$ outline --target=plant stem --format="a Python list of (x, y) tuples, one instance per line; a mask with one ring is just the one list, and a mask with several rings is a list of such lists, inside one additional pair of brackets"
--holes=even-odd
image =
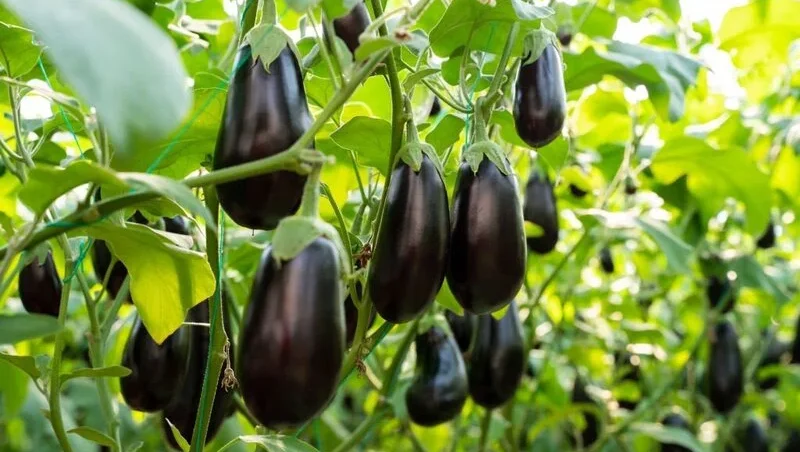
[(320, 182), (321, 164), (316, 164), (313, 168), (306, 181), (299, 210), (299, 214), (306, 217), (317, 218), (319, 214)]
[[(313, 13), (309, 9), (306, 15), (311, 24), (311, 27), (315, 36), (320, 53), (325, 61), (335, 89), (338, 90), (343, 83), (342, 75), (339, 62), (338, 57), (331, 58), (328, 48), (323, 37), (318, 35), (316, 22), (313, 17)], [(331, 38), (331, 49), (336, 53), (336, 47), (335, 43)], [(328, 23), (327, 19), (323, 16), (323, 22)]]
[[(63, 282), (59, 311), (58, 320), (61, 330), (56, 337), (53, 358), (51, 362), (50, 391), (49, 396), (50, 420), (57, 439), (63, 451), (69, 452), (73, 451), (68, 441), (63, 422), (60, 403), (61, 377), (61, 362), (66, 332), (63, 330), (66, 322), (71, 284), (72, 280), (69, 279)], [(74, 264), (69, 254), (65, 254), (65, 268), (67, 272), (74, 269)]]
[(382, 386), (382, 395), (385, 396), (390, 396), (399, 377), (401, 366), (416, 336), (418, 325), (423, 315), (419, 315), (409, 326), (409, 328), (401, 343), (385, 376)]
[[(103, 338), (107, 338), (111, 328), (117, 317), (117, 314), (121, 306), (127, 298), (129, 293), (130, 280), (130, 276), (126, 276), (116, 296), (113, 301), (111, 306), (107, 311), (100, 328), (101, 335)], [(113, 267), (110, 266), (109, 271)], [(112, 266), (113, 266), (113, 259), (112, 261)]]
[[(488, 96), (493, 97), (501, 94), (500, 90), (502, 81), (504, 77), (507, 64), (510, 57), (513, 46), (516, 41), (516, 36), (519, 30), (519, 22), (514, 22), (508, 36), (497, 67), (488, 91)], [(490, 108), (494, 101), (486, 107)]]
[(486, 449), (488, 438), (489, 427), (491, 422), (492, 413), (492, 409), (486, 409), (486, 411), (481, 424), (481, 434), (479, 442), (478, 452), (484, 452)]
[(367, 417), (346, 440), (339, 444), (339, 446), (333, 451), (336, 452), (353, 451), (359, 443), (389, 412), (389, 408), (380, 404), (372, 414)]

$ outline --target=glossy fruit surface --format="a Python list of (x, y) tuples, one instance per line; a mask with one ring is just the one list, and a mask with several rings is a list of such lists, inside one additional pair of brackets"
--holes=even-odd
[(740, 450), (746, 452), (769, 452), (769, 438), (761, 423), (756, 419), (751, 417), (743, 427), (739, 429), (735, 436), (735, 441), (740, 448), (734, 448), (729, 445), (726, 449), (726, 452), (732, 452), (736, 450)]
[(532, 237), (527, 237), (526, 241), (529, 250), (539, 254), (545, 254), (551, 252), (555, 247), (559, 237), (559, 227), (557, 206), (552, 184), (546, 174), (535, 171), (530, 177), (526, 185), (523, 212), (523, 220), (531, 222), (540, 227), (543, 231), (542, 236)]
[(612, 256), (609, 247), (604, 247), (600, 250), (599, 259), (602, 271), (608, 275), (614, 273), (615, 268)]
[(495, 408), (505, 403), (514, 395), (520, 382), (526, 363), (521, 325), (518, 316), (516, 304), (513, 300), (502, 320), (496, 320), (489, 314), (479, 316), (477, 322), (476, 338), (471, 353), (468, 374), (470, 395), (477, 404), (486, 408)]
[(457, 178), (454, 194), (451, 237), (447, 273), (448, 285), (460, 305), (466, 310), (475, 314), (485, 314), (501, 308), (512, 300), (521, 288), (525, 272), (526, 248), (523, 222), (516, 182), (513, 176), (506, 176), (487, 157), (480, 164), (478, 172), (474, 174), (468, 163), (462, 163)]
[(174, 395), (182, 386), (186, 376), (191, 344), (191, 330), (187, 327), (181, 327), (160, 345), (156, 344), (137, 316), (124, 350), (121, 364), (131, 370), (131, 374), (120, 379), (121, 393), (128, 406), (138, 411), (153, 412), (164, 409), (169, 403)]
[(520, 138), (533, 148), (539, 148), (545, 146), (559, 136), (563, 127), (566, 115), (566, 94), (564, 82), (562, 61), (560, 52), (554, 45), (549, 44), (538, 59), (530, 63), (521, 65), (515, 87), (515, 93), (513, 107), (513, 113), (516, 129)]
[(37, 256), (29, 263), (22, 268), (18, 276), (18, 284), (19, 296), (23, 306), (27, 312), (31, 313), (51, 315), (58, 318), (62, 291), (62, 282), (59, 276), (52, 257), (52, 253), (49, 249), (42, 263)]
[(762, 235), (757, 239), (756, 244), (757, 248), (765, 249), (772, 248), (775, 244), (776, 240), (775, 227), (774, 222), (770, 221)]
[(465, 366), (455, 340), (439, 327), (434, 327), (415, 338), (417, 360), (415, 377), (405, 396), (409, 417), (414, 423), (424, 426), (434, 426), (450, 420), (460, 412), (467, 398), (468, 386)]
[(473, 334), (475, 330), (476, 320), (475, 316), (467, 312), (466, 311), (462, 317), (449, 310), (445, 311), (445, 317), (452, 332), (455, 340), (461, 352), (464, 353), (468, 351), (471, 343)]
[(360, 44), (359, 40), (359, 36), (364, 32), (371, 22), (369, 14), (363, 1), (356, 4), (346, 15), (333, 20), (333, 26), (335, 34), (344, 41), (351, 53), (355, 53)]
[(389, 188), (384, 212), (372, 261), (369, 267), (369, 295), (378, 313), (390, 323), (403, 323), (413, 319), (432, 303), (444, 280), (450, 227), (447, 193), (442, 179), (433, 163), (427, 156), (423, 156), (420, 172), (416, 173), (405, 163), (401, 161), (394, 170)]
[[(239, 68), (230, 84), (223, 118), (214, 155), (214, 169), (221, 169), (275, 155), (287, 150), (311, 125), (312, 119), (308, 108), (299, 65), (293, 52), (287, 46), (269, 66), (269, 73), (258, 58), (252, 58), (250, 45), (244, 45), (239, 50), (234, 67)], [(275, 228), (281, 219), (294, 213), (299, 206), (306, 177), (291, 171), (278, 171), (223, 184), (217, 186), (220, 204), (227, 214), (238, 224), (247, 228), (271, 230)]]
[[(586, 449), (597, 440), (600, 426), (600, 422), (594, 414), (584, 412), (585, 427), (580, 432), (582, 448)], [(594, 400), (590, 397), (586, 390), (585, 384), (580, 378), (576, 378), (573, 388), (571, 399), (572, 403), (591, 404), (595, 404)], [(570, 437), (574, 443), (576, 438)]]
[(709, 399), (713, 407), (719, 412), (726, 413), (735, 407), (742, 395), (744, 386), (743, 381), (743, 364), (736, 331), (732, 324), (726, 320), (722, 320), (715, 326), (714, 335), (711, 342), (707, 373), (709, 389)]
[(344, 353), (344, 320), (342, 312), (339, 259), (334, 245), (325, 238), (317, 238), (290, 261), (281, 263), (279, 268), (273, 257), (271, 247), (264, 250), (254, 281), (249, 303), (243, 320), (240, 365), (237, 375), (245, 403), (259, 422), (270, 428), (297, 426), (309, 420), (324, 408), (333, 395)]
[[(664, 417), (664, 419), (660, 422), (665, 426), (679, 428), (689, 431), (692, 431), (688, 422), (680, 413), (671, 413)], [(677, 444), (667, 443), (661, 443), (661, 452), (690, 452), (690, 449)]]
[(717, 276), (713, 275), (708, 278), (706, 288), (706, 292), (709, 302), (710, 309), (714, 309), (721, 303), (725, 304), (723, 305), (721, 313), (728, 313), (734, 306), (736, 299), (733, 285), (726, 275)]

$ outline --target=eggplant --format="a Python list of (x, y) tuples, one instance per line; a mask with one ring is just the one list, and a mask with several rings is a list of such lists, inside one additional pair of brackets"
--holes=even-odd
[(237, 373), (243, 398), (250, 411), (262, 425), (274, 429), (297, 426), (311, 419), (322, 410), (334, 394), (344, 353), (345, 337), (341, 292), (339, 259), (335, 246), (327, 239), (318, 237), (290, 261), (279, 263), (273, 258), (271, 246), (265, 249), (255, 276), (249, 303), (242, 324), (240, 365)]
[[(585, 426), (581, 429), (580, 434), (582, 448), (586, 449), (598, 439), (600, 425), (600, 421), (594, 413), (584, 412), (583, 414), (585, 422)], [(595, 404), (594, 400), (590, 397), (586, 390), (585, 384), (580, 377), (576, 377), (571, 398), (572, 404)], [(570, 440), (574, 445), (576, 442), (576, 438), (570, 435)]]
[(181, 327), (171, 335), (160, 345), (154, 341), (138, 316), (137, 316), (124, 350), (121, 364), (131, 370), (131, 374), (120, 379), (121, 394), (128, 406), (138, 411), (149, 412), (160, 411), (169, 405), (173, 396), (182, 386), (187, 373), (191, 346), (191, 332), (188, 327)]
[(190, 234), (189, 229), (189, 225), (188, 221), (185, 217), (179, 216), (173, 217), (167, 217), (163, 218), (164, 224), (164, 229), (168, 232), (177, 234), (188, 235)]
[(743, 374), (743, 364), (736, 331), (733, 325), (726, 320), (721, 320), (715, 327), (710, 350), (707, 372), (709, 397), (711, 404), (718, 412), (727, 413), (735, 407), (742, 395), (744, 387)]
[(775, 227), (774, 222), (770, 221), (761, 236), (757, 239), (756, 244), (757, 248), (766, 249), (772, 248), (775, 244), (776, 240)]
[(568, 47), (572, 41), (573, 37), (573, 33), (574, 31), (572, 25), (562, 25), (557, 28), (556, 36), (563, 48), (564, 47)]
[[(691, 432), (691, 428), (687, 420), (679, 413), (673, 412), (664, 417), (661, 422), (665, 426), (683, 429), (687, 431)], [(690, 452), (690, 449), (677, 444), (667, 443), (661, 442), (661, 452)]]
[[(230, 84), (223, 118), (215, 149), (213, 168), (217, 170), (273, 156), (285, 151), (297, 141), (310, 127), (312, 120), (308, 107), (299, 64), (289, 45), (283, 49), (275, 60), (270, 63), (268, 72), (258, 57), (254, 58), (249, 45), (243, 45), (238, 52), (234, 67), (238, 68)], [(281, 219), (296, 212), (299, 206), (306, 177), (291, 171), (284, 170), (217, 185), (220, 204), (233, 221), (246, 228), (269, 230), (274, 229)]]
[(530, 176), (526, 186), (523, 210), (523, 217), (525, 221), (529, 221), (537, 225), (543, 230), (543, 235), (536, 237), (527, 237), (527, 243), (528, 249), (538, 254), (546, 254), (552, 251), (555, 247), (559, 237), (559, 227), (557, 206), (552, 184), (546, 174), (536, 171)]
[[(206, 327), (192, 326), (185, 325), (181, 328), (190, 328), (190, 351), (185, 378), (182, 385), (178, 388), (168, 406), (164, 408), (161, 423), (161, 427), (168, 442), (173, 449), (181, 450), (174, 438), (167, 419), (173, 424), (185, 439), (190, 442), (197, 415), (200, 410), (201, 392), (208, 358), (210, 342), (210, 329)], [(232, 402), (232, 392), (222, 388), (224, 373), (224, 367), (217, 381), (215, 395), (205, 442), (206, 444), (216, 435), (225, 419), (231, 414)], [(189, 309), (186, 322), (197, 323), (209, 323), (209, 305), (207, 300)], [(232, 344), (229, 350), (231, 365), (235, 365), (235, 352)], [(231, 331), (228, 317), (222, 317), (226, 333)], [(227, 297), (223, 297), (223, 303), (227, 302)]]
[[(791, 354), (790, 344), (773, 337), (770, 341), (768, 347), (759, 364), (759, 368), (761, 368), (779, 364), (785, 361), (789, 362), (789, 358), (784, 360), (784, 356)], [(762, 379), (758, 382), (758, 385), (761, 390), (768, 390), (776, 387), (779, 379), (775, 376), (770, 376), (770, 377)]]
[(363, 0), (354, 6), (346, 15), (333, 20), (333, 26), (335, 35), (343, 40), (350, 51), (353, 55), (360, 44), (359, 37), (371, 23), (370, 17)]
[(769, 438), (761, 423), (756, 419), (751, 417), (743, 428), (739, 429), (735, 437), (739, 448), (726, 447), (726, 452), (740, 451), (747, 452), (769, 452)]
[(416, 336), (415, 341), (417, 361), (414, 379), (405, 396), (409, 417), (415, 424), (429, 427), (441, 424), (451, 419), (461, 412), (468, 394), (468, 382), (464, 363), (455, 340), (439, 327), (434, 326), (424, 333)]
[(449, 310), (446, 310), (445, 316), (457, 344), (462, 353), (466, 353), (469, 349), (471, 344), (473, 333), (475, 330), (475, 316), (467, 312), (466, 311), (462, 317)]
[(512, 398), (520, 383), (526, 363), (522, 330), (517, 311), (516, 303), (512, 301), (505, 315), (500, 320), (496, 320), (489, 314), (478, 316), (476, 336), (470, 357), (470, 365), (468, 370), (469, 392), (475, 403), (488, 409), (499, 407)]
[(433, 102), (429, 113), (429, 118), (433, 118), (437, 116), (438, 116), (441, 111), (441, 103), (438, 97), (434, 96)]
[(475, 174), (467, 162), (462, 163), (457, 177), (454, 195), (447, 282), (456, 299), (465, 310), (474, 314), (487, 314), (508, 304), (516, 295), (522, 286), (526, 268), (526, 247), (522, 213), (520, 206), (516, 181), (513, 175), (504, 175), (496, 165), (485, 157), (481, 162), (478, 170)]
[(563, 67), (560, 51), (552, 43), (547, 45), (541, 55), (534, 62), (525, 62), (520, 66), (516, 83), (513, 107), (513, 114), (518, 135), (525, 143), (534, 148), (540, 148), (548, 144), (561, 134), (566, 115), (566, 93), (563, 75)]
[(605, 274), (613, 274), (615, 269), (613, 258), (610, 251), (609, 247), (606, 246), (600, 249), (599, 258), (601, 268)]
[(800, 315), (798, 315), (795, 331), (795, 337), (792, 348), (792, 356), (791, 363), (796, 364), (800, 364)]
[(62, 289), (62, 283), (54, 263), (51, 250), (48, 250), (42, 263), (38, 256), (34, 256), (33, 260), (22, 268), (18, 276), (18, 290), (20, 299), (25, 310), (30, 313), (49, 315), (58, 318), (61, 301)]
[(370, 297), (377, 312), (386, 320), (393, 323), (403, 323), (414, 319), (432, 303), (443, 282), (445, 274), (450, 225), (447, 195), (443, 180), (433, 162), (424, 153), (421, 166), (417, 173), (406, 162), (400, 161), (393, 172), (375, 248), (369, 270), (368, 284)]
[(736, 300), (734, 289), (732, 283), (726, 274), (720, 275), (722, 276), (713, 275), (708, 278), (706, 288), (706, 292), (709, 303), (710, 309), (714, 309), (723, 302), (722, 313), (730, 312), (734, 305)]

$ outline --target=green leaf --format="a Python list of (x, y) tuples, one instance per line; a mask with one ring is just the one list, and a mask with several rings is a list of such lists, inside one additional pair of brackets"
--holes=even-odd
[(322, 0), (322, 7), (329, 20), (332, 20), (347, 15), (361, 0)]
[(731, 53), (732, 60), (737, 67), (744, 68), (750, 67), (761, 60), (777, 58), (785, 62), (788, 55), (789, 47), (793, 40), (800, 38), (800, 3), (794, 0), (755, 0), (742, 6), (731, 8), (724, 17), (720, 26), (718, 34), (720, 42), (720, 48)]
[(358, 156), (361, 164), (375, 168), (385, 175), (389, 164), (389, 158), (391, 139), (391, 124), (385, 120), (362, 116), (356, 116), (331, 134), (330, 138), (337, 144), (343, 148), (354, 151)]
[(457, 142), (460, 135), (465, 126), (465, 121), (461, 118), (452, 114), (448, 114), (440, 120), (426, 136), (425, 141), (434, 147), (439, 155), (443, 155), (449, 147), (453, 145)]
[(357, 61), (363, 61), (369, 58), (372, 54), (400, 45), (399, 41), (387, 36), (379, 36), (377, 37), (370, 37), (362, 41), (356, 50), (354, 56)]
[(316, 452), (316, 449), (310, 445), (292, 436), (280, 435), (245, 435), (237, 437), (238, 441), (242, 443), (255, 445), (269, 452)]
[(286, 4), (291, 8), (299, 13), (305, 13), (310, 8), (312, 8), (318, 4), (321, 0), (285, 0)]
[(69, 380), (76, 378), (88, 378), (111, 377), (124, 377), (131, 374), (131, 370), (122, 366), (108, 366), (110, 367), (94, 368), (85, 368), (77, 369), (67, 373), (62, 374), (62, 384)]
[(524, 220), (524, 229), (526, 238), (540, 237), (544, 235), (544, 229), (539, 225), (530, 221)]
[(81, 426), (69, 430), (66, 432), (78, 435), (88, 440), (104, 446), (111, 447), (115, 447), (115, 441), (110, 437), (104, 433), (89, 427)]
[(120, 173), (119, 177), (134, 186), (141, 186), (158, 193), (184, 207), (190, 212), (196, 215), (203, 217), (207, 225), (215, 226), (216, 221), (208, 210), (203, 202), (196, 198), (192, 190), (182, 183), (178, 181), (165, 177), (156, 175), (141, 173)]
[(18, 15), (35, 32), (37, 37), (48, 49), (48, 56), (59, 70), (59, 76), (90, 104), (96, 108), (100, 119), (115, 145), (115, 166), (123, 169), (140, 158), (134, 151), (136, 144), (164, 137), (178, 125), (190, 106), (186, 81), (187, 75), (182, 65), (174, 42), (150, 20), (129, 4), (118, 0), (76, 0), (66, 3), (59, 0), (5, 0), (6, 5)]
[[(0, 382), (0, 409), (5, 419), (14, 419), (23, 407), (28, 395), (28, 390), (31, 386), (27, 374), (29, 369), (25, 369), (20, 365), (4, 359), (3, 356), (10, 356), (13, 358), (18, 358), (17, 356), (0, 354)], [(6, 422), (6, 433), (10, 424)], [(21, 358), (31, 358), (29, 357), (18, 357)]]
[(703, 444), (690, 432), (682, 428), (665, 426), (660, 424), (652, 423), (637, 422), (630, 425), (630, 431), (638, 433), (650, 437), (661, 443), (676, 444), (687, 448), (694, 452), (706, 452), (710, 450)]
[(0, 360), (4, 361), (18, 368), (35, 380), (41, 376), (41, 373), (37, 367), (35, 359), (31, 356), (13, 355), (2, 353), (0, 353)]
[[(31, 71), (36, 64), (41, 54), (41, 49), (33, 43), (33, 32), (22, 26), (11, 14), (6, 8), (0, 5), (0, 68), (5, 70), (6, 74), (14, 77), (18, 77), (26, 74)], [(6, 92), (1, 95), (5, 96)]]
[(86, 234), (105, 241), (111, 251), (126, 267), (131, 279), (130, 287), (131, 297), (146, 328), (156, 343), (160, 344), (182, 324), (188, 309), (208, 298), (214, 293), (216, 284), (213, 273), (204, 254), (190, 249), (192, 241), (191, 237), (157, 231), (142, 225), (128, 222), (124, 228), (104, 221), (75, 231), (76, 234)]
[(771, 196), (768, 176), (760, 171), (755, 163), (747, 153), (739, 149), (723, 150), (716, 150), (700, 139), (688, 137), (683, 137), (665, 143), (663, 147), (654, 157), (651, 168), (654, 174), (662, 183), (670, 184), (683, 175), (688, 175), (688, 188), (698, 202), (701, 212), (706, 220), (717, 213), (723, 207), (726, 197), (732, 197), (743, 203), (746, 209), (746, 230), (753, 235), (761, 234), (769, 221)]
[(510, 303), (503, 307), (494, 311), (491, 313), (492, 317), (496, 320), (500, 320), (505, 316), (507, 312), (510, 307)]
[(0, 345), (8, 344), (12, 344), (36, 338), (48, 336), (58, 333), (61, 329), (57, 319), (48, 315), (34, 314), (13, 314), (9, 315), (0, 315)]
[(188, 442), (183, 437), (179, 430), (172, 423), (172, 422), (165, 418), (171, 430), (174, 439), (177, 444), (183, 452), (189, 452), (190, 446)]
[(434, 68), (430, 68), (426, 67), (419, 70), (407, 76), (403, 82), (403, 87), (405, 91), (410, 91), (412, 87), (419, 83), (424, 79), (432, 75), (439, 73), (441, 69)]
[(762, 290), (772, 295), (781, 304), (790, 300), (790, 296), (786, 289), (773, 277), (768, 275), (760, 264), (753, 256), (743, 255), (732, 260), (728, 263), (728, 267), (736, 273), (738, 283), (744, 286)]

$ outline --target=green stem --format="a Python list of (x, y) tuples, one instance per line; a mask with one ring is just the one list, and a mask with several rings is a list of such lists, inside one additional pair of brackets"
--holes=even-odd
[(333, 452), (342, 452), (355, 450), (363, 438), (378, 424), (382, 421), (384, 417), (388, 415), (391, 410), (385, 406), (380, 406), (375, 409), (375, 411), (362, 422), (351, 435), (336, 448)]
[[(50, 368), (51, 368), (49, 401), (50, 415), (50, 420), (57, 439), (63, 451), (69, 452), (73, 451), (67, 439), (62, 416), (60, 402), (61, 378), (61, 363), (64, 346), (65, 337), (67, 333), (64, 329), (67, 315), (72, 279), (67, 279), (63, 284), (59, 310), (58, 320), (61, 330), (56, 337), (54, 350)], [(69, 255), (65, 255), (65, 268), (67, 272), (74, 271), (74, 264)]]
[(423, 315), (420, 315), (410, 324), (405, 336), (402, 341), (385, 376), (382, 386), (382, 396), (389, 396), (393, 390), (396, 383), (399, 378), (401, 367), (410, 348), (416, 336), (418, 326)]
[[(328, 71), (333, 82), (334, 89), (338, 90), (343, 83), (342, 75), (339, 63), (338, 58), (332, 58), (328, 50), (328, 47), (324, 41), (323, 37), (318, 35), (316, 21), (314, 20), (312, 11), (309, 9), (306, 15), (311, 24), (318, 46), (320, 53), (328, 67)], [(336, 53), (336, 47), (335, 43), (331, 38), (331, 49)], [(323, 23), (330, 23), (323, 16)], [(336, 36), (334, 34), (328, 36)]]
[(519, 30), (519, 22), (514, 22), (508, 36), (497, 67), (487, 94), (491, 98), (492, 98), (500, 94), (500, 89), (505, 73), (505, 69), (509, 60), (513, 46), (516, 42), (516, 36)]
[(232, 399), (236, 407), (237, 411), (243, 415), (253, 427), (260, 425), (258, 421), (249, 410), (243, 400), (238, 394), (233, 394)]
[(100, 328), (102, 338), (107, 338), (113, 324), (116, 320), (119, 309), (128, 297), (130, 281), (130, 276), (126, 276), (116, 296), (113, 301), (111, 306), (107, 311), (104, 319)]
[(320, 164), (314, 166), (306, 181), (304, 188), (301, 204), (299, 210), (299, 214), (311, 218), (317, 218), (319, 214), (320, 182), (320, 176), (322, 165)]
[(487, 409), (481, 423), (481, 434), (479, 442), (478, 452), (484, 452), (486, 449), (488, 438), (489, 427), (491, 422), (492, 413), (492, 409)]

